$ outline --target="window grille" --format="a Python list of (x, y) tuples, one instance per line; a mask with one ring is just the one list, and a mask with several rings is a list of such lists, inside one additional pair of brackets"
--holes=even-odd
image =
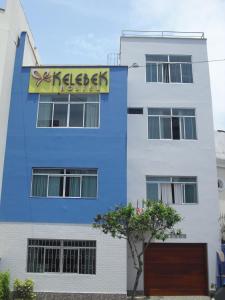
[(50, 240), (28, 239), (28, 247), (27, 268), (27, 272), (38, 273), (67, 273), (90, 274), (96, 274), (96, 241), (78, 240)]

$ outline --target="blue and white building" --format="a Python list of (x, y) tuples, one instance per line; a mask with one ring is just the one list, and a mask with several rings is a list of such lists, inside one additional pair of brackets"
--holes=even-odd
[[(35, 282), (35, 291), (52, 293), (105, 294), (104, 299), (115, 294), (121, 299), (126, 293), (126, 274), (127, 270), (125, 241), (114, 239), (91, 227), (97, 213), (102, 213), (118, 204), (126, 204), (126, 172), (127, 84), (127, 67), (117, 66), (88, 66), (84, 67), (74, 66), (59, 66), (23, 67), (22, 64), (26, 37), (26, 33), (22, 32), (16, 54), (9, 116), (0, 212), (0, 244), (1, 270), (9, 269), (13, 279), (18, 278), (32, 278)], [(51, 92), (51, 86), (61, 88), (60, 93)], [(68, 73), (60, 80), (59, 75), (64, 72)], [(46, 93), (45, 88), (50, 85), (50, 92)], [(36, 91), (32, 91), (32, 79), (33, 87)]]
[[(165, 243), (154, 243), (144, 254), (144, 272), (138, 287), (138, 292), (156, 296), (195, 295), (206, 296), (211, 285), (216, 283), (216, 252), (220, 247), (218, 222), (219, 210), (213, 124), (206, 40), (203, 34), (181, 35), (172, 33), (123, 32), (120, 44), (120, 66), (41, 66), (30, 33), (20, 13), (21, 25), (14, 33), (14, 44), (4, 49), (5, 57), (10, 54), (10, 64), (0, 63), (0, 69), (8, 66), (6, 77), (2, 78), (0, 85), (1, 101), (0, 122), (0, 187), (2, 186), (0, 205), (0, 271), (9, 270), (12, 278), (33, 278), (39, 299), (61, 299), (68, 296), (76, 299), (77, 293), (81, 299), (125, 299), (128, 290), (132, 290), (135, 274), (125, 240), (114, 239), (92, 228), (95, 215), (105, 212), (119, 204), (124, 205), (128, 202), (141, 206), (142, 199), (160, 200), (176, 209), (183, 218), (180, 227), (183, 235), (173, 236)], [(4, 35), (6, 40), (12, 37), (6, 31)], [(13, 6), (13, 0), (7, 0), (8, 5)]]

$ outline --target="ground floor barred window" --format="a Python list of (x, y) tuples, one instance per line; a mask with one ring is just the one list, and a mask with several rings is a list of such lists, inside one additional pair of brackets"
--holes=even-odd
[(40, 273), (67, 273), (90, 274), (96, 274), (96, 241), (90, 240), (52, 240), (28, 239), (27, 272)]

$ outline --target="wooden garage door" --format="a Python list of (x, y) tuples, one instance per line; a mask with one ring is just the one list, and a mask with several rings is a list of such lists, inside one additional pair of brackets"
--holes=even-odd
[(168, 244), (154, 243), (145, 251), (144, 260), (144, 281), (145, 295), (159, 295), (163, 296), (188, 295), (208, 295), (208, 283), (207, 260), (207, 249), (206, 244)]

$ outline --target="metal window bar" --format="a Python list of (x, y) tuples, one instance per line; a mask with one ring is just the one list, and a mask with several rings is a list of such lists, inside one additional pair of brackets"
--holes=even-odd
[(27, 267), (27, 272), (37, 273), (41, 273), (45, 272), (50, 273), (67, 273), (90, 274), (96, 274), (96, 241), (85, 241), (65, 240), (35, 240), (29, 239), (28, 242)]

